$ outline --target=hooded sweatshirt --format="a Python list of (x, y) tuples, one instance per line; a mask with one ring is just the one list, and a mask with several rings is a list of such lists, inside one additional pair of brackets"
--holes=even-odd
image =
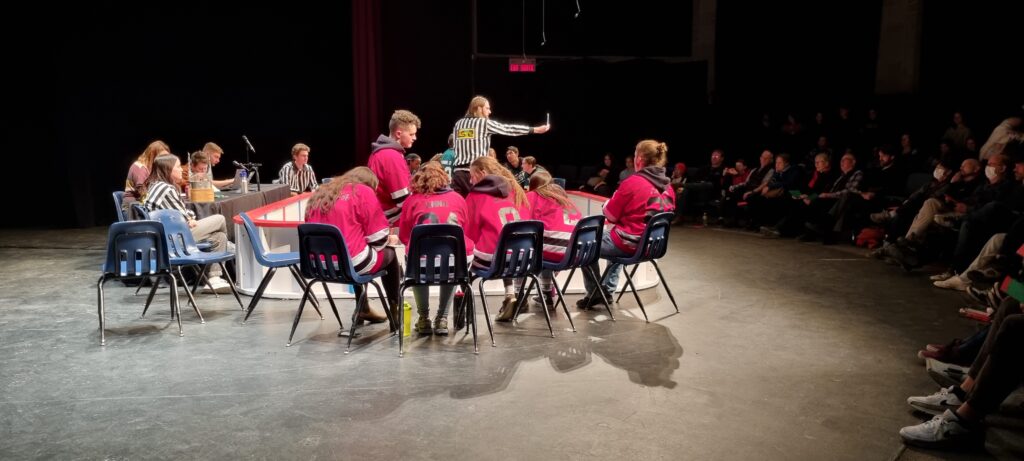
[(519, 209), (515, 205), (511, 186), (503, 177), (495, 175), (487, 175), (473, 187), (466, 198), (467, 212), (469, 220), (465, 227), (466, 238), (475, 243), (473, 265), (483, 269), (489, 267), (493, 259), (493, 253), (497, 246), (501, 231), (505, 223), (518, 221), (531, 218), (530, 211), (528, 204)]
[[(399, 222), (399, 240), (408, 248), (413, 227), (420, 224), (436, 223), (447, 224), (455, 224), (465, 228), (467, 221), (467, 207), (465, 199), (460, 195), (449, 188), (445, 188), (432, 193), (423, 194), (417, 193), (412, 194), (403, 204), (403, 209)], [(466, 236), (465, 241), (466, 255), (473, 255), (474, 242)]]
[(577, 222), (582, 219), (582, 215), (576, 207), (564, 207), (554, 200), (543, 196), (535, 191), (529, 191), (527, 195), (532, 218), (543, 222), (544, 226), (543, 255), (544, 261), (559, 262), (564, 258), (569, 240)]
[(388, 221), (389, 225), (395, 226), (399, 218), (402, 206), (409, 194), (409, 169), (404, 157), (405, 151), (402, 146), (388, 136), (380, 135), (372, 145), (372, 152), (368, 161), (368, 167), (374, 172), (379, 182), (376, 192), (377, 197)]
[(670, 180), (665, 174), (664, 167), (649, 166), (642, 169), (622, 182), (611, 198), (605, 203), (603, 211), (607, 221), (614, 224), (610, 231), (611, 240), (620, 250), (631, 253), (635, 251), (645, 229), (648, 219), (658, 213), (675, 210), (675, 199), (673, 191), (668, 186)]
[(336, 201), (328, 212), (324, 213), (318, 208), (309, 210), (305, 222), (331, 224), (339, 228), (342, 234), (353, 265), (359, 274), (367, 274), (379, 271), (383, 265), (383, 259), (378, 256), (386, 245), (389, 234), (389, 227), (379, 204), (374, 198), (374, 191), (364, 184), (350, 184), (342, 188)]

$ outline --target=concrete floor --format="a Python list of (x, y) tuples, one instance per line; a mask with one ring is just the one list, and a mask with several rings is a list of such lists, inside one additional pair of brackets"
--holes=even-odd
[[(0, 459), (54, 458), (59, 459), (223, 459), (227, 458), (502, 459), (988, 459), (984, 454), (947, 454), (903, 449), (897, 429), (923, 420), (905, 406), (905, 397), (936, 390), (914, 353), (924, 344), (968, 335), (976, 325), (956, 316), (960, 295), (932, 288), (924, 273), (905, 274), (848, 248), (761, 239), (751, 234), (676, 227), (663, 268), (683, 312), (677, 315), (661, 288), (642, 292), (653, 322), (645, 325), (633, 299), (624, 296), (612, 323), (599, 313), (572, 311), (579, 332), (571, 333), (564, 318), (557, 320), (556, 339), (551, 339), (536, 308), (515, 327), (496, 326), (497, 348), (490, 348), (481, 323), (481, 352), (474, 356), (470, 337), (415, 339), (404, 359), (397, 358), (397, 342), (379, 325), (366, 327), (356, 350), (347, 356), (334, 319), (320, 320), (308, 308), (291, 348), (284, 347), (297, 301), (264, 300), (246, 326), (232, 296), (200, 296), (206, 325), (183, 305), (184, 337), (179, 337), (167, 309), (167, 290), (163, 290), (145, 319), (139, 319), (144, 298), (116, 282), (107, 284), (107, 347), (98, 346), (95, 285), (103, 253), (105, 229), (0, 233)], [(351, 303), (340, 305), (347, 326)]]

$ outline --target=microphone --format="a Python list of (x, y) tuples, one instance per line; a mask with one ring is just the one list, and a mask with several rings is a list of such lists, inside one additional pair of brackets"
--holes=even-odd
[(252, 145), (248, 139), (247, 136), (243, 135), (242, 134), (242, 138), (246, 144), (248, 148), (251, 152), (255, 153), (255, 151)]
[(248, 168), (244, 165), (240, 163), (237, 161), (233, 160), (232, 163), (235, 167), (240, 169), (244, 169), (248, 170)]

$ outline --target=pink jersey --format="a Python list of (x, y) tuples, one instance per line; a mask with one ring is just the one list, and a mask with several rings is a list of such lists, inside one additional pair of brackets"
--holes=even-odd
[(310, 209), (306, 221), (312, 223), (323, 223), (335, 225), (340, 229), (353, 264), (359, 274), (367, 274), (380, 270), (382, 261), (378, 254), (385, 247), (389, 233), (389, 225), (372, 189), (362, 184), (345, 185), (341, 190), (335, 203), (328, 213), (322, 213), (320, 209)]
[(515, 206), (512, 188), (504, 178), (494, 175), (488, 175), (474, 186), (466, 197), (467, 213), (469, 220), (465, 227), (466, 237), (474, 242), (475, 246), (473, 253), (474, 257), (473, 265), (480, 267), (489, 267), (500, 236), (501, 231), (505, 223), (529, 219), (531, 215), (528, 203), (521, 208)]
[(565, 208), (553, 200), (540, 195), (535, 190), (527, 193), (532, 219), (543, 221), (544, 227), (544, 241), (543, 256), (545, 260), (555, 262), (560, 261), (564, 258), (569, 239), (576, 224), (583, 217), (580, 211), (574, 207)]
[(606, 217), (608, 222), (613, 223), (610, 234), (611, 239), (618, 249), (628, 252), (634, 252), (646, 226), (647, 219), (655, 214), (662, 212), (673, 211), (675, 207), (673, 190), (669, 188), (660, 191), (644, 175), (633, 175), (623, 181), (610, 199), (605, 203), (603, 213)]
[[(455, 224), (464, 227), (467, 222), (467, 207), (465, 199), (461, 195), (449, 189), (431, 194), (412, 194), (403, 204), (403, 209), (399, 222), (399, 240), (408, 248), (413, 227), (419, 224), (430, 223)], [(471, 256), (475, 245), (472, 240), (467, 237), (465, 239), (466, 254)]]
[(371, 154), (368, 161), (368, 166), (378, 178), (379, 182), (376, 195), (390, 225), (396, 225), (404, 200), (409, 196), (409, 168), (401, 152), (392, 148), (383, 148)]

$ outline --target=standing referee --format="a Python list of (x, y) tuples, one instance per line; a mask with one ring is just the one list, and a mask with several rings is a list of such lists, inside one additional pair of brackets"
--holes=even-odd
[(471, 189), (469, 169), (470, 164), (477, 158), (486, 156), (490, 147), (491, 135), (496, 134), (510, 136), (520, 136), (533, 133), (542, 134), (549, 130), (550, 125), (532, 126), (503, 124), (490, 119), (491, 108), (488, 100), (481, 96), (475, 96), (471, 101), (465, 117), (456, 122), (453, 131), (455, 156), (452, 180), (452, 188), (465, 198)]

